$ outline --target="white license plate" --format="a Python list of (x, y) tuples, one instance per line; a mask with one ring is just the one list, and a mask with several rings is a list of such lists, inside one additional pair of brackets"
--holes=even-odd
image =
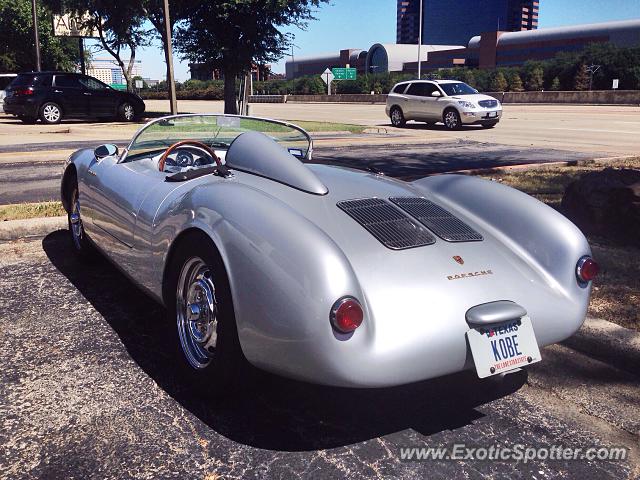
[(489, 112), (489, 118), (493, 118), (497, 117), (498, 113), (496, 112)]
[(529, 317), (523, 317), (522, 319), (499, 324), (480, 327), (469, 330), (466, 335), (470, 346), (477, 373), (480, 378), (484, 378), (513, 370), (541, 361), (541, 356), (531, 321)]

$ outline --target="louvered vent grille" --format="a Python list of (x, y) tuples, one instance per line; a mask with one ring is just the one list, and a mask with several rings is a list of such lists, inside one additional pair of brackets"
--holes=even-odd
[(388, 248), (398, 250), (418, 247), (433, 244), (436, 240), (425, 228), (389, 203), (380, 199), (372, 198), (339, 202), (337, 206), (350, 216), (367, 230), (379, 241)]
[(450, 242), (459, 242), (482, 241), (484, 237), (469, 226), (446, 210), (434, 203), (424, 198), (412, 197), (396, 197), (389, 200), (416, 219), (439, 237)]
[(482, 100), (478, 102), (481, 107), (488, 108), (493, 108), (497, 107), (498, 103), (497, 100)]

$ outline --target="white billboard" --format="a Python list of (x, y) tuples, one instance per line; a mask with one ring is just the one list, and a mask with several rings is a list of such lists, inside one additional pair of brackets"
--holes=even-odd
[(78, 37), (93, 38), (99, 38), (97, 29), (83, 28), (83, 25), (86, 25), (91, 18), (90, 13), (86, 13), (80, 16), (71, 14), (57, 15), (53, 15), (53, 22), (54, 36)]

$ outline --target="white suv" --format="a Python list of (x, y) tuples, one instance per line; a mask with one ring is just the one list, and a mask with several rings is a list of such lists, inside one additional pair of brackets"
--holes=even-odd
[(442, 122), (449, 129), (454, 130), (459, 128), (463, 125), (479, 124), (486, 128), (492, 128), (498, 123), (502, 115), (502, 107), (499, 101), (492, 97), (481, 94), (475, 89), (463, 82), (452, 80), (418, 80), (398, 83), (391, 91), (387, 98), (386, 113), (395, 127), (403, 127), (408, 120), (422, 121), (431, 124)]

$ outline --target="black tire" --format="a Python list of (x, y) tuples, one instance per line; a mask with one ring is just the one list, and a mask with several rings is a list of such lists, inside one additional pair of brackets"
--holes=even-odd
[[(176, 323), (176, 350), (181, 368), (184, 372), (184, 380), (189, 382), (189, 387), (208, 397), (220, 398), (233, 393), (246, 377), (248, 363), (244, 357), (240, 346), (228, 277), (222, 260), (213, 242), (204, 233), (194, 232), (181, 239), (171, 257), (168, 267), (164, 292), (169, 322)], [(196, 296), (207, 292), (193, 285), (200, 282), (213, 284), (213, 309), (207, 310), (204, 316), (194, 322), (187, 318), (187, 298), (193, 290)], [(216, 334), (215, 346), (201, 344), (189, 333), (191, 324), (204, 325), (211, 325), (211, 331), (207, 327), (197, 328), (197, 332), (212, 332)], [(191, 282), (192, 278), (188, 273), (190, 268), (194, 268), (201, 260), (207, 269), (199, 281)], [(211, 318), (205, 315), (212, 315), (214, 322), (205, 322)], [(202, 300), (197, 302), (202, 313)], [(202, 335), (202, 341), (208, 336)], [(200, 297), (207, 299), (206, 294)]]
[(494, 128), (497, 124), (499, 122), (487, 122), (482, 124), (482, 127), (488, 129)]
[(37, 122), (37, 118), (35, 117), (24, 116), (20, 116), (18, 117), (20, 121), (26, 124), (34, 124)]
[(450, 130), (459, 130), (462, 124), (460, 116), (457, 110), (453, 108), (449, 108), (444, 111), (443, 116), (443, 122), (446, 128)]
[(58, 124), (62, 119), (63, 115), (61, 107), (57, 103), (53, 102), (45, 102), (40, 108), (39, 113), (39, 117), (42, 122), (46, 124)]
[(118, 108), (118, 116), (119, 120), (126, 122), (130, 122), (135, 121), (138, 115), (133, 104), (125, 100)]
[(406, 124), (406, 120), (403, 113), (401, 108), (397, 106), (393, 106), (390, 111), (390, 118), (393, 126), (399, 128), (403, 128)]
[(72, 246), (75, 252), (82, 258), (87, 259), (94, 257), (96, 252), (94, 247), (84, 230), (80, 206), (78, 189), (76, 180), (73, 180), (72, 186), (68, 194), (68, 201), (69, 209), (67, 213), (69, 234)]

